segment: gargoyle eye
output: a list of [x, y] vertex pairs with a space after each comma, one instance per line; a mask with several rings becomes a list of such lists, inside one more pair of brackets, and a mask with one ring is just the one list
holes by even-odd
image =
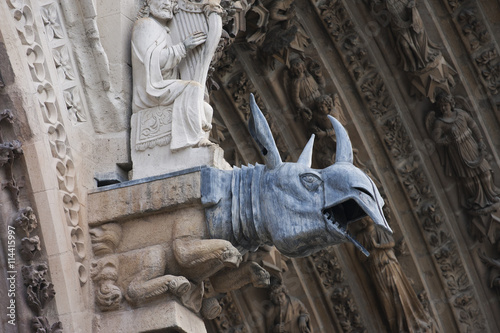
[[310, 191], [316, 191], [317, 189], [322, 183], [323, 182], [319, 176], [312, 173], [306, 173], [300, 175], [300, 179], [303, 186]]
[[363, 193], [367, 195], [371, 198], [373, 199], [374, 198], [372, 193], [371, 193], [367, 190], [365, 188], [359, 187], [354, 187], [354, 188]]

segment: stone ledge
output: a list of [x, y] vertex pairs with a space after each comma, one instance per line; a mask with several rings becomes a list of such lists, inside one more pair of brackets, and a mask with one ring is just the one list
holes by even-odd
[[101, 314], [100, 319], [98, 324], [99, 328], [96, 332], [115, 332], [128, 333], [147, 332], [192, 333], [206, 333], [206, 329], [203, 320], [192, 312], [178, 303], [177, 301], [171, 300], [167, 300], [153, 306], [138, 308], [133, 310], [115, 311]]
[[167, 212], [187, 206], [197, 204], [201, 204], [201, 172], [200, 174], [201, 167], [198, 167], [180, 172], [128, 182], [101, 188], [89, 193], [87, 202], [88, 206], [88, 224], [92, 227], [108, 222], [119, 222], [155, 213]]

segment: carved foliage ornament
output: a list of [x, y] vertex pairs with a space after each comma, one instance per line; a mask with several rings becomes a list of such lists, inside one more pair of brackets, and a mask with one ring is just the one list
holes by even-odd
[[[64, 209], [68, 226], [68, 235], [80, 224], [79, 209], [79, 200], [76, 191], [76, 173], [73, 161], [73, 154], [61, 119], [67, 115], [61, 111], [60, 106], [66, 104], [66, 111], [70, 110], [70, 119], [78, 119], [83, 120], [79, 84], [75, 79], [75, 67], [72, 61], [69, 40], [64, 29], [61, 24], [60, 11], [56, 1], [48, 2], [40, 8], [44, 26], [39, 28], [33, 18], [30, 0], [25, 1], [8, 1], [12, 16], [22, 42], [27, 48], [26, 61], [31, 73], [44, 122], [46, 126], [52, 155], [56, 162], [56, 172], [62, 199], [61, 203]], [[85, 266], [81, 265], [86, 249], [81, 248], [75, 258], [78, 264], [75, 268], [78, 272], [81, 284], [85, 283], [87, 274]], [[59, 83], [66, 94], [66, 101], [59, 101], [52, 82], [61, 78], [65, 80]], [[58, 77], [54, 78], [50, 76], [49, 66], [54, 66]], [[49, 57], [43, 53], [43, 44], [53, 51]], [[60, 40], [56, 49], [51, 41], [55, 39]], [[55, 62], [48, 62], [47, 58], [53, 58]], [[46, 32], [40, 33], [41, 28]]]
[[[413, 150], [399, 149], [395, 150], [391, 148], [400, 159], [391, 160], [400, 177], [406, 174], [419, 181], [415, 183], [411, 181], [402, 182], [408, 195], [413, 198], [412, 203], [414, 208], [417, 212], [425, 235], [429, 252], [434, 253], [443, 247], [442, 239], [452, 239], [447, 224], [436, 222], [444, 220], [442, 211], [431, 189], [429, 178], [423, 170], [421, 159], [416, 155], [415, 144]], [[463, 266], [460, 256], [456, 252], [456, 247], [452, 240], [449, 243], [456, 259], [460, 262], [460, 265], [448, 266], [447, 262], [439, 261], [435, 254], [434, 261], [441, 271], [441, 279], [446, 287], [445, 291], [453, 303], [455, 299], [447, 283], [453, 283], [453, 276], [467, 275]], [[333, 0], [315, 1], [311, 0], [316, 7], [318, 12], [324, 21], [325, 28], [330, 32], [335, 33], [328, 25], [328, 21], [325, 17], [324, 6], [332, 6], [339, 10], [342, 6], [342, 13], [346, 16], [345, 20], [349, 20], [349, 11], [346, 10], [344, 0]], [[348, 56], [345, 50], [344, 41], [354, 35], [359, 35], [355, 28], [332, 36], [332, 40], [337, 49], [344, 57], [345, 67], [349, 68]], [[375, 66], [371, 66], [371, 68], [366, 74], [359, 77], [351, 73], [352, 77], [360, 91], [360, 85], [371, 75], [380, 75], [377, 71]], [[470, 280], [466, 279], [466, 284], [468, 288], [463, 294], [468, 296], [469, 304], [477, 307], [478, 303], [470, 284]], [[463, 322], [464, 329], [473, 329], [477, 326], [482, 326], [483, 316], [481, 312], [476, 317], [472, 318], [474, 322]], [[397, 113], [391, 98], [386, 89], [384, 94], [391, 103], [385, 114], [401, 118]], [[467, 315], [467, 310], [458, 303], [454, 303], [454, 312], [457, 319]], [[405, 139], [400, 142], [407, 142], [411, 141], [406, 128], [403, 125], [401, 134]], [[375, 125], [380, 127], [380, 132], [387, 136], [390, 131], [375, 121]], [[373, 102], [362, 93], [365, 103], [370, 107]], [[368, 54], [364, 54], [368, 62], [373, 63]], [[428, 207], [433, 206], [433, 212], [429, 215]], [[451, 274], [444, 274], [449, 268], [451, 268]], [[375, 118], [381, 117], [372, 113]], [[364, 43], [359, 43], [361, 48]], [[404, 124], [400, 119], [399, 123]], [[401, 160], [406, 162], [401, 164]]]
[[344, 333], [355, 332], [366, 332], [366, 328], [361, 316], [354, 301], [350, 288], [346, 283], [344, 274], [333, 249], [324, 249], [310, 256], [311, 263], [320, 276], [323, 285], [330, 297], [333, 303], [333, 308]]

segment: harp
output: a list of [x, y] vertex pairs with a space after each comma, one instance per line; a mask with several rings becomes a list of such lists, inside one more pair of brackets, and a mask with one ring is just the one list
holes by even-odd
[[175, 44], [180, 43], [185, 40], [188, 36], [195, 32], [201, 31], [207, 33], [207, 39], [205, 43], [189, 51], [186, 57], [178, 65], [179, 72], [182, 80], [192, 80], [198, 82], [204, 87], [206, 82], [211, 61], [214, 55], [222, 33], [222, 19], [220, 15], [222, 9], [219, 5], [220, 1], [208, 0], [178, 0], [179, 11], [175, 14], [170, 26], [172, 39]]

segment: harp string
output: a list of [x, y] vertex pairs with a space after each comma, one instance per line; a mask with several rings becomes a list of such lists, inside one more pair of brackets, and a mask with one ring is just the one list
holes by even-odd
[[[184, 41], [188, 36], [195, 32], [200, 31], [210, 34], [206, 17], [203, 12], [199, 13], [187, 12], [181, 9], [175, 16], [172, 28], [172, 33], [176, 35], [177, 43]], [[179, 70], [182, 80], [195, 80], [204, 85], [205, 82], [200, 82], [201, 77], [200, 73], [208, 70], [208, 66], [210, 62], [203, 59], [206, 48], [210, 48], [210, 45], [206, 45], [206, 43], [210, 43], [211, 39], [207, 38], [207, 42], [188, 52], [187, 56], [183, 59], [179, 65]]]

